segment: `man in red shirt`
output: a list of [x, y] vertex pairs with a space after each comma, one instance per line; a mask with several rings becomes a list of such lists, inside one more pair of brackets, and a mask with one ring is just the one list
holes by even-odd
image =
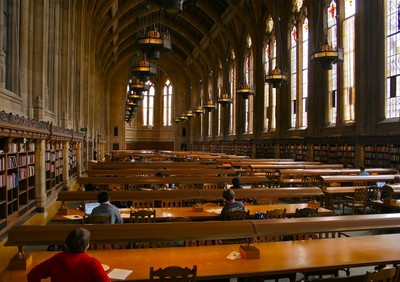
[[108, 277], [101, 264], [97, 259], [89, 256], [86, 252], [89, 246], [90, 238], [90, 232], [86, 229], [82, 228], [78, 228], [71, 231], [68, 235], [66, 239], [67, 250], [63, 252], [58, 253], [51, 258], [36, 266], [28, 273], [27, 278], [28, 282], [39, 282], [43, 279], [50, 277], [52, 282], [103, 282], [110, 282], [110, 278]]

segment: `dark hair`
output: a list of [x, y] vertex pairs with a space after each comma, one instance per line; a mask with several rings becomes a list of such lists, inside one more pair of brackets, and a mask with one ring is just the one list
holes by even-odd
[[241, 186], [240, 181], [240, 179], [238, 178], [233, 178], [232, 181], [233, 187], [235, 187], [236, 188]]
[[223, 192], [223, 198], [228, 201], [230, 201], [234, 199], [235, 198], [235, 194], [233, 190], [231, 189], [225, 189]]
[[102, 192], [100, 192], [97, 196], [98, 201], [99, 203], [103, 203], [109, 201], [110, 199], [110, 197], [108, 193], [104, 191]]
[[73, 230], [67, 235], [66, 240], [66, 245], [69, 252], [74, 253], [81, 253], [85, 252], [89, 244], [90, 240], [90, 231], [84, 228], [78, 228]]
[[85, 187], [85, 191], [95, 191], [99, 190], [98, 187], [90, 183], [88, 184], [86, 184]]
[[360, 167], [360, 171], [365, 171], [365, 167]]

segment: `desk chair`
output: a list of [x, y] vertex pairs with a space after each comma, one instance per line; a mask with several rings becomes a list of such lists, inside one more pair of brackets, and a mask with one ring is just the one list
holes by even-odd
[[235, 211], [230, 211], [226, 212], [224, 216], [224, 220], [244, 220], [249, 218], [249, 211], [239, 210], [233, 210]]
[[353, 216], [355, 214], [356, 210], [362, 210], [364, 214], [366, 213], [366, 209], [367, 203], [368, 192], [367, 188], [363, 187], [364, 188], [356, 188], [353, 197], [349, 196], [345, 196], [345, 201], [343, 204], [343, 210], [342, 214], [346, 213], [345, 212], [345, 207], [347, 207], [351, 208]]
[[307, 208], [297, 209], [296, 209], [294, 217], [297, 218], [312, 217], [316, 217], [318, 214], [318, 209], [316, 208], [311, 208], [305, 207]]
[[218, 189], [218, 184], [216, 183], [204, 183], [203, 185], [203, 189], [207, 190], [214, 189]]
[[385, 267], [373, 272], [367, 272], [365, 276], [365, 281], [368, 282], [392, 282], [394, 277], [396, 273], [396, 268], [394, 267]]
[[89, 215], [83, 219], [85, 225], [86, 224], [107, 224], [111, 223], [111, 215]]
[[194, 265], [193, 268], [184, 267], [176, 266], [171, 266], [163, 268], [160, 268], [156, 270], [155, 271], [153, 267], [150, 268], [150, 281], [167, 282], [196, 282], [197, 280], [197, 265]]
[[154, 210], [138, 210], [136, 211], [131, 211], [130, 214], [130, 219], [131, 223], [152, 223], [156, 222], [156, 211]]
[[180, 199], [164, 199], [162, 200], [161, 201], [161, 207], [164, 208], [173, 208], [182, 207], [183, 205], [182, 200]]
[[133, 200], [132, 203], [132, 208], [137, 209], [150, 209], [154, 208], [154, 201], [152, 200]]
[[279, 209], [270, 210], [266, 211], [266, 218], [269, 219], [282, 219], [286, 217], [286, 209], [284, 208], [285, 209], [277, 208]]

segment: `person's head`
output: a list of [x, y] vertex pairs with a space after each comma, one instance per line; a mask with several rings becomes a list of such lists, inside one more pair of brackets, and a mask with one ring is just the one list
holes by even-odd
[[104, 191], [100, 192], [97, 196], [98, 202], [100, 203], [104, 203], [110, 201], [110, 197], [108, 193]]
[[82, 253], [86, 251], [89, 245], [90, 241], [90, 231], [84, 228], [76, 228], [69, 233], [66, 238], [66, 245], [69, 252], [74, 253]]
[[228, 201], [229, 202], [235, 199], [235, 194], [233, 190], [231, 189], [225, 189], [223, 192], [223, 196], [224, 200]]
[[240, 187], [241, 186], [240, 181], [240, 179], [238, 178], [234, 178], [233, 177], [232, 182], [233, 187]]
[[360, 167], [360, 172], [364, 172], [365, 171], [365, 167]]

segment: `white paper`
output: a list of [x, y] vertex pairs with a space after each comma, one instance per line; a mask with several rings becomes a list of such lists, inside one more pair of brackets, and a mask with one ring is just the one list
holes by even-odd
[[240, 253], [238, 252], [232, 252], [225, 258], [232, 260], [240, 259], [241, 257]]
[[109, 273], [108, 274], [108, 275], [110, 279], [125, 280], [132, 272], [132, 270], [121, 269], [115, 268]]
[[220, 214], [222, 209], [222, 208], [217, 209], [219, 208], [215, 209], [208, 209], [205, 211], [216, 214]]

